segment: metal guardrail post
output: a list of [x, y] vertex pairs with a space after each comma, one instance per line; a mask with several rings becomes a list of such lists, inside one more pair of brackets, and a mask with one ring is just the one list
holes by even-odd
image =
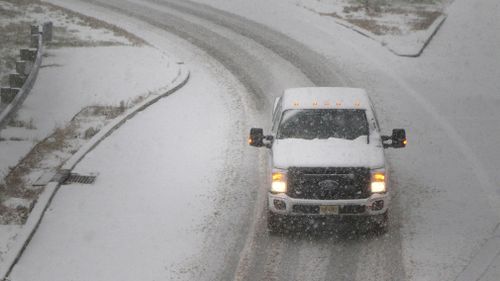
[[33, 62], [29, 61], [19, 60], [21, 61], [16, 61], [16, 71], [18, 74], [25, 75], [29, 75], [29, 74], [31, 71], [33, 66]]
[[24, 84], [26, 80], [27, 77], [24, 75], [19, 74], [15, 73], [17, 74], [9, 74], [9, 84], [11, 88], [21, 88]]
[[39, 45], [38, 47], [39, 40], [39, 36], [42, 36], [39, 34], [32, 34], [31, 37], [30, 47], [33, 48], [38, 49]]
[[34, 62], [36, 58], [37, 54], [37, 49], [22, 49], [21, 48], [20, 53], [21, 60], [30, 61]]
[[45, 22], [42, 27], [42, 31], [43, 41], [46, 42], [50, 42], [52, 41], [53, 31], [53, 23], [51, 22]]
[[32, 31], [30, 31], [32, 35], [40, 34], [40, 26], [38, 25], [31, 25], [31, 29], [30, 30]]
[[0, 97], [1, 103], [8, 104], [6, 103], [10, 103], [13, 101], [20, 89], [18, 88], [1, 88], [0, 91]]

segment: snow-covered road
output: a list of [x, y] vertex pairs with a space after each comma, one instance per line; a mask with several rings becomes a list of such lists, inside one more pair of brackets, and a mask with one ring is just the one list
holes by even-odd
[[[500, 219], [498, 175], [496, 170], [500, 163], [496, 141], [499, 137], [498, 94], [500, 73], [498, 5], [495, 1], [480, 0], [473, 4], [465, 0], [456, 0], [449, 12], [448, 20], [420, 59], [398, 58], [374, 42], [283, 1], [248, 1], [198, 0], [248, 18], [252, 21], [205, 6], [179, 0], [83, 1], [51, 1], [103, 18], [139, 34], [154, 45], [183, 58], [192, 72], [192, 80], [184, 89], [134, 118], [88, 156], [76, 170], [83, 172], [99, 172], [100, 176], [94, 186], [74, 185], [64, 186], [57, 195], [39, 230], [11, 275], [11, 280], [233, 280], [454, 280], [491, 236]], [[267, 126], [270, 102], [285, 88], [306, 85], [347, 85], [367, 88], [374, 100], [385, 133], [394, 127], [407, 127], [411, 145], [404, 151], [388, 151], [396, 193], [392, 210], [390, 232], [382, 237], [302, 233], [283, 237], [269, 236], [265, 228], [265, 151], [250, 150], [245, 144], [247, 129], [252, 126]]]

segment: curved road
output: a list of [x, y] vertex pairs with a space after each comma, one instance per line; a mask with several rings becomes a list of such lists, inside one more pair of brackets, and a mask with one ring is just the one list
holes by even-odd
[[[346, 86], [349, 79], [340, 75], [341, 71], [324, 57], [299, 42], [260, 24], [202, 5], [192, 3], [188, 1], [152, 1], [148, 2], [98, 1], [89, 2], [143, 21], [187, 39], [224, 65], [253, 94], [258, 105], [264, 100], [267, 105], [262, 113], [265, 118], [269, 113], [269, 106], [274, 97], [279, 95], [283, 89], [295, 86]], [[400, 280], [404, 274], [401, 263], [400, 235], [396, 227], [391, 228], [391, 232], [386, 236], [379, 238], [351, 233], [349, 227], [340, 233], [330, 229], [309, 230], [305, 227], [290, 236], [276, 237], [268, 235], [265, 223], [265, 209], [262, 203], [266, 190], [261, 188], [254, 217], [256, 227], [249, 233], [251, 241], [244, 245], [242, 256], [236, 263], [226, 265], [221, 270], [222, 275], [215, 280], [231, 280], [231, 274], [237, 280], [353, 280], [370, 278]], [[277, 57], [275, 62], [269, 61], [268, 57]], [[266, 187], [263, 179], [259, 185]], [[396, 201], [395, 213], [399, 212]], [[221, 241], [213, 244], [223, 245]], [[254, 44], [261, 45], [253, 49]], [[249, 176], [258, 175], [250, 172]], [[281, 73], [280, 78], [275, 73]]]

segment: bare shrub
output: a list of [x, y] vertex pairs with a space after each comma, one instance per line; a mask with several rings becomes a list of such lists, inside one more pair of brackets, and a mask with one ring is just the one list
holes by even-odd
[[119, 109], [120, 113], [121, 113], [125, 112], [126, 108], [127, 108], [125, 103], [124, 101], [120, 101]]
[[442, 15], [442, 13], [437, 11], [418, 11], [417, 14], [422, 19], [419, 21], [415, 22], [412, 26], [412, 30], [425, 30], [431, 26], [438, 17]]
[[91, 127], [86, 130], [85, 129], [84, 135], [84, 139], [89, 139], [91, 138], [99, 132], [99, 130], [93, 127]]
[[95, 106], [93, 112], [94, 116], [103, 116], [107, 119], [113, 119], [120, 115], [125, 110], [125, 106], [123, 109], [121, 107], [107, 106]]

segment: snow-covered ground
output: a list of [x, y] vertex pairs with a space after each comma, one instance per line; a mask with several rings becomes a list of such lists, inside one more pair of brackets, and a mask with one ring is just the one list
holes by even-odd
[[45, 5], [36, 1], [22, 1], [18, 2], [10, 0], [0, 0], [0, 36], [2, 36], [2, 43], [0, 46], [0, 81], [5, 82], [2, 86], [6, 86], [7, 82], [6, 75], [15, 71], [15, 61], [18, 60], [19, 53], [19, 49], [29, 47], [30, 39], [30, 25], [33, 24], [39, 25], [45, 22], [49, 21], [53, 22], [55, 29], [53, 39], [48, 47], [91, 46], [134, 45], [142, 43], [138, 38], [129, 35], [125, 33], [120, 33], [117, 29], [81, 16], [77, 14], [68, 14], [68, 12], [50, 5]]
[[[234, 238], [241, 231], [237, 222], [232, 222], [233, 228], [218, 230], [221, 218], [237, 216], [243, 221], [248, 219], [245, 214], [253, 192], [253, 185], [243, 193], [238, 193], [243, 187], [235, 189], [229, 183], [235, 175], [243, 173], [239, 163], [255, 160], [254, 151], [248, 148], [243, 134], [254, 121], [247, 111], [255, 111], [246, 91], [220, 64], [207, 58], [205, 53], [194, 53], [182, 43], [171, 44], [171, 35], [150, 33], [147, 37], [160, 48], [174, 51], [186, 60], [191, 72], [190, 82], [179, 91], [134, 117], [87, 156], [74, 170], [79, 173], [100, 172], [95, 185], [66, 185], [61, 188], [33, 242], [42, 248], [30, 248], [11, 276], [11, 280], [89, 280], [154, 280], [158, 279], [173, 280], [218, 280], [216, 271], [225, 261], [224, 254], [236, 248]], [[46, 263], [33, 263], [30, 259], [47, 252], [52, 253]], [[220, 235], [228, 236], [224, 246], [214, 243]], [[220, 260], [206, 261], [214, 252], [221, 256]], [[61, 229], [57, 236], [53, 235], [53, 229]], [[233, 182], [238, 185], [249, 183]], [[127, 263], [135, 266], [124, 267]], [[61, 269], [56, 273], [53, 268]], [[248, 123], [241, 123], [248, 118]]]
[[[153, 48], [147, 47], [116, 46], [117, 47], [67, 48], [47, 50], [47, 56], [43, 62], [36, 86], [19, 111], [16, 120], [28, 123], [33, 118], [32, 124], [37, 130], [31, 130], [30, 139], [43, 139], [58, 126], [65, 124], [77, 113], [85, 107], [94, 105], [107, 106], [119, 106], [121, 102], [128, 104], [139, 96], [156, 92], [170, 83], [173, 78], [177, 75], [178, 67], [168, 56]], [[9, 127], [2, 131], [2, 137], [7, 138], [17, 135], [16, 128]]]
[[379, 42], [397, 55], [406, 56], [419, 56], [433, 35], [446, 17], [445, 8], [454, 0], [420, 1], [366, 1], [344, 0], [319, 0], [315, 1], [305, 0], [289, 0], [292, 4], [306, 9], [321, 16], [330, 18], [331, 20], [367, 36]]
[[[212, 247], [207, 240], [214, 218], [220, 216], [218, 209], [219, 197], [227, 166], [239, 157], [237, 148], [241, 149], [244, 143], [240, 138], [241, 124], [235, 123], [242, 111], [237, 102], [238, 95], [237, 91], [225, 92], [214, 81], [218, 79], [202, 73], [194, 73], [195, 82], [189, 84], [179, 91], [136, 116], [90, 153], [74, 172], [80, 173], [99, 172], [99, 176], [95, 184], [89, 186], [76, 184], [62, 186], [33, 242], [34, 247], [28, 251], [11, 276], [13, 280], [198, 280], [202, 271], [209, 275], [213, 274], [208, 264], [199, 264], [199, 257]], [[51, 252], [47, 263], [37, 263], [38, 256]], [[52, 239], [54, 229], [59, 229], [56, 239]], [[228, 155], [227, 146], [233, 146], [233, 152]], [[55, 273], [54, 268], [62, 269]]]
[[[6, 177], [14, 166], [39, 142], [43, 140], [59, 128], [64, 128], [73, 117], [83, 109], [90, 106], [113, 106], [118, 107], [121, 103], [128, 107], [135, 99], [160, 92], [164, 87], [169, 85], [178, 73], [178, 67], [164, 54], [150, 47], [115, 46], [117, 47], [65, 48], [48, 50], [38, 77], [36, 85], [17, 113], [15, 122], [19, 124], [29, 124], [29, 126], [9, 126], [2, 130], [0, 135], [5, 141], [0, 142], [1, 159], [0, 164], [0, 178]], [[54, 169], [61, 163], [49, 163]], [[95, 123], [96, 129], [103, 126]], [[27, 183], [34, 182], [35, 178]]]
[[[37, 81], [32, 91], [19, 110], [13, 122], [0, 132], [0, 182], [2, 186], [1, 205], [1, 221], [10, 225], [0, 225], [0, 266], [3, 273], [6, 266], [4, 258], [12, 256], [12, 251], [18, 251], [18, 244], [25, 242], [18, 239], [20, 232], [31, 231], [20, 224], [19, 214], [15, 214], [18, 207], [22, 207], [22, 212], [28, 211], [36, 200], [36, 195], [44, 190], [30, 186], [46, 174], [50, 175], [82, 145], [88, 140], [85, 129], [90, 128], [93, 134], [110, 121], [110, 115], [105, 115], [107, 110], [127, 108], [136, 104], [146, 97], [162, 93], [179, 74], [179, 68], [174, 59], [165, 53], [146, 45], [138, 45], [142, 40], [114, 27], [94, 21], [92, 27], [85, 21], [92, 20], [51, 7], [37, 5], [38, 9], [32, 7], [12, 18], [1, 19], [1, 24], [35, 21], [53, 20], [55, 25], [54, 41], [45, 53]], [[21, 161], [29, 162], [29, 169], [20, 175], [23, 181], [22, 192], [15, 190], [5, 179]], [[53, 149], [45, 149], [45, 145], [50, 147], [52, 139], [57, 139], [61, 131], [75, 135], [64, 135], [65, 141]], [[13, 4], [1, 1], [2, 9], [22, 9]], [[71, 122], [71, 128], [79, 127], [76, 131], [66, 130]], [[95, 114], [86, 114], [91, 111], [96, 107]], [[91, 106], [91, 110], [81, 111]]]
[[[498, 245], [484, 243], [493, 236], [500, 219], [499, 181], [500, 151], [495, 148], [499, 133], [498, 98], [500, 63], [498, 48], [500, 41], [499, 5], [493, 0], [456, 0], [448, 10], [449, 18], [419, 59], [398, 58], [377, 43], [286, 1], [197, 0], [264, 24], [293, 38], [325, 56], [328, 63], [336, 66], [344, 79], [350, 86], [366, 88], [373, 98], [382, 127], [386, 133], [393, 127], [406, 127], [410, 143], [405, 151], [387, 152], [396, 189], [390, 234], [379, 239], [341, 242], [322, 239], [269, 238], [266, 233], [250, 234], [245, 243], [265, 272], [252, 272], [253, 276], [267, 276], [271, 279], [293, 279], [291, 272], [312, 280], [332, 278], [328, 269], [339, 265], [352, 275], [332, 272], [350, 280], [387, 280], [399, 278], [385, 271], [388, 263], [403, 263], [403, 280], [455, 280], [481, 251], [483, 245], [490, 245], [493, 252]], [[61, 273], [82, 272], [74, 279], [88, 279], [88, 272], [95, 269], [94, 278], [103, 280], [117, 278], [106, 274], [128, 272], [130, 279], [161, 277], [185, 279], [209, 279], [221, 263], [231, 263], [234, 256], [223, 254], [233, 245], [235, 232], [232, 228], [218, 240], [207, 238], [208, 243], [199, 243], [206, 236], [198, 228], [201, 219], [195, 211], [211, 213], [222, 201], [212, 204], [205, 201], [206, 191], [216, 198], [231, 198], [238, 203], [238, 194], [227, 197], [213, 186], [215, 176], [223, 174], [227, 182], [218, 184], [240, 190], [233, 178], [253, 179], [262, 175], [257, 173], [250, 175], [239, 169], [250, 167], [242, 162], [252, 162], [265, 168], [261, 160], [234, 158], [239, 153], [246, 157], [252, 154], [240, 146], [230, 147], [230, 152], [222, 149], [227, 143], [224, 137], [216, 138], [206, 127], [232, 135], [240, 127], [239, 139], [244, 142], [246, 124], [239, 117], [224, 101], [225, 93], [213, 94], [214, 99], [207, 100], [200, 85], [191, 85], [194, 90], [180, 93], [140, 116], [121, 131], [100, 147], [78, 168], [83, 172], [93, 172], [101, 166], [101, 174], [95, 186], [69, 186], [61, 191], [46, 219], [12, 275], [13, 280], [29, 280], [40, 274], [47, 280], [66, 279]], [[191, 113], [197, 116], [208, 108], [198, 108], [197, 100], [207, 103], [217, 114], [194, 121], [189, 117], [176, 120], [175, 124], [168, 122], [171, 118], [186, 115], [177, 108], [191, 102], [199, 110]], [[166, 32], [150, 32], [152, 26], [126, 18], [120, 24], [131, 28], [160, 43]], [[108, 160], [118, 165], [122, 159], [113, 157], [119, 153], [142, 164], [130, 167], [120, 164], [123, 174], [101, 163]], [[474, 278], [494, 281], [498, 272], [497, 259], [479, 261], [492, 264], [490, 271]], [[137, 268], [132, 270], [107, 262], [108, 268], [93, 260], [101, 255]], [[175, 132], [172, 137], [150, 125], [162, 112], [167, 116], [159, 126], [165, 126]], [[111, 20], [120, 22], [119, 16], [103, 12], [80, 3], [87, 13], [95, 13]], [[65, 213], [67, 209], [89, 223], [77, 224], [79, 231], [73, 231], [74, 219]], [[173, 198], [174, 202], [167, 204], [142, 189]], [[395, 249], [389, 257], [376, 246], [384, 243]], [[207, 92], [231, 88], [235, 85], [222, 83], [214, 88], [207, 86]], [[263, 126], [268, 115], [254, 110], [255, 118]], [[209, 242], [226, 240], [229, 244], [205, 248]], [[123, 138], [134, 135], [130, 151]], [[132, 133], [145, 127], [148, 138]], [[258, 206], [260, 201], [245, 194], [239, 194]], [[98, 207], [77, 195], [101, 202]], [[223, 77], [228, 74], [217, 69], [207, 69]], [[178, 113], [175, 117], [160, 109], [164, 107]], [[108, 201], [118, 193], [122, 196], [120, 202]], [[49, 253], [54, 253], [43, 261], [45, 266], [35, 264]], [[231, 160], [221, 166], [221, 153]], [[193, 196], [188, 201], [173, 190]], [[227, 225], [214, 218], [214, 228]], [[229, 37], [227, 30], [217, 26], [219, 33]], [[152, 172], [143, 167], [155, 160]], [[61, 230], [62, 236], [50, 235], [54, 229]], [[164, 159], [170, 157], [178, 162], [179, 167]], [[143, 5], [152, 6], [163, 1], [153, 1]], [[150, 149], [144, 149], [143, 142], [150, 142]], [[116, 181], [119, 176], [127, 177], [128, 181]], [[179, 213], [179, 206], [192, 207]], [[101, 195], [86, 190], [103, 190]], [[160, 158], [151, 160], [151, 154], [158, 154]], [[181, 47], [176, 47], [180, 54], [187, 51]], [[135, 229], [128, 219], [140, 225]], [[252, 225], [242, 231], [255, 231]], [[91, 219], [104, 214], [109, 218]], [[203, 179], [193, 180], [199, 174], [204, 175]], [[103, 212], [96, 212], [90, 207], [97, 207]], [[69, 5], [79, 1], [62, 1]], [[171, 222], [177, 223], [174, 228], [167, 225]], [[199, 19], [187, 16], [191, 22]], [[129, 210], [129, 216], [119, 210]], [[249, 95], [241, 89], [242, 97]], [[216, 218], [222, 213], [212, 212]], [[200, 188], [199, 181], [207, 183]], [[80, 256], [91, 257], [82, 261]], [[163, 237], [176, 237], [169, 241]], [[261, 225], [264, 218], [257, 218]], [[156, 212], [166, 211], [164, 216]]]

